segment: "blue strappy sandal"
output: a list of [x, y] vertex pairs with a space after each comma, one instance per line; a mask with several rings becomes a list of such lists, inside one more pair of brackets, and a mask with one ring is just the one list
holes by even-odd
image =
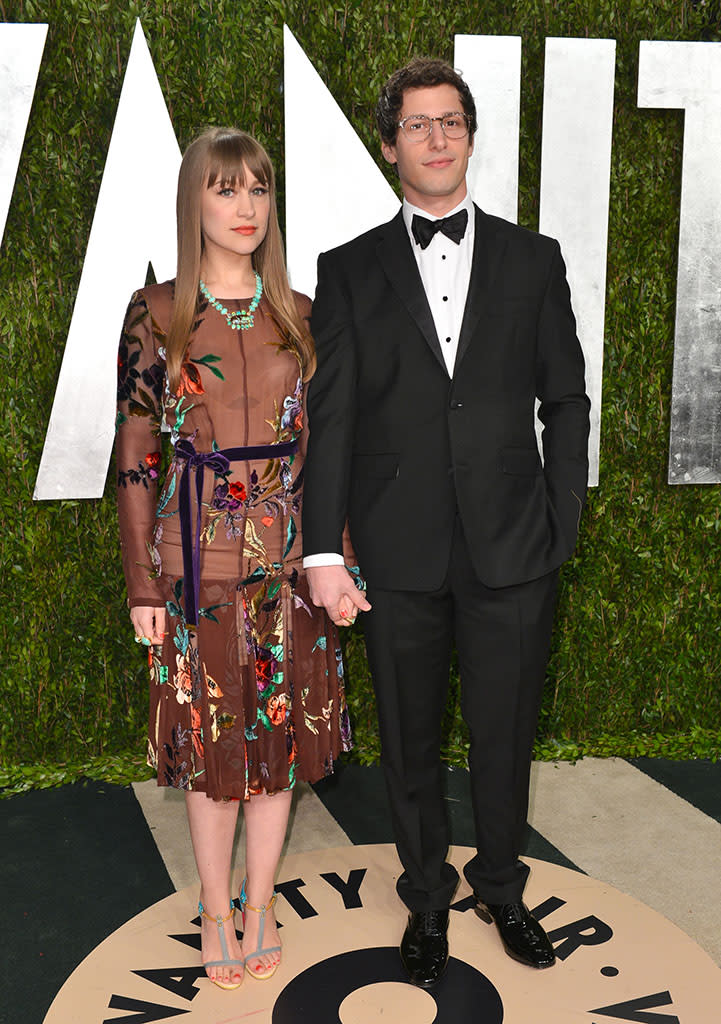
[[[224, 929], [224, 925], [233, 915], [235, 909], [231, 901], [230, 908], [230, 913], [226, 916], [207, 914], [199, 900], [198, 911], [203, 917], [216, 923], [218, 929], [223, 959], [203, 962], [203, 968], [237, 966], [244, 967], [244, 959], [230, 959]], [[240, 987], [242, 981], [227, 983], [208, 977], [213, 983], [224, 990], [234, 990]]]
[[246, 971], [254, 978], [261, 980], [269, 979], [277, 969], [278, 963], [269, 968], [259, 964], [260, 970], [251, 968], [248, 964], [249, 960], [268, 954], [281, 951], [281, 945], [263, 948], [263, 944], [266, 912], [274, 906], [278, 894], [275, 890], [269, 903], [258, 908], [248, 903], [245, 888], [248, 879], [244, 879], [241, 889], [239, 900], [243, 921], [243, 928], [245, 933], [245, 915], [246, 909], [260, 914], [260, 922], [258, 940], [258, 948], [252, 953], [247, 955], [244, 959]]

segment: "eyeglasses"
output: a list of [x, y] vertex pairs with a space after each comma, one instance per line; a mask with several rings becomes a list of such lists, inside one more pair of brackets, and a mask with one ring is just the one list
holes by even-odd
[[431, 134], [433, 122], [439, 122], [444, 136], [450, 139], [462, 139], [468, 134], [468, 118], [466, 114], [459, 112], [453, 112], [442, 116], [430, 117], [424, 114], [409, 115], [398, 122], [398, 126], [409, 140], [420, 142], [428, 138]]

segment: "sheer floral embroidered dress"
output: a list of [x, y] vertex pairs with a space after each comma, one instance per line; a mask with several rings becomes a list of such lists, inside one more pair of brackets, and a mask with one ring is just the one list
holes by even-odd
[[[202, 298], [183, 370], [179, 395], [168, 394], [163, 347], [174, 298], [172, 281], [138, 290], [129, 305], [120, 342], [117, 433], [118, 501], [123, 563], [130, 605], [165, 606], [168, 612], [166, 642], [149, 650], [150, 676], [149, 762], [158, 770], [158, 784], [203, 791], [217, 799], [288, 789], [298, 779], [313, 781], [329, 773], [339, 752], [351, 746], [337, 629], [310, 600], [301, 557], [300, 514], [303, 454], [303, 389], [298, 358], [282, 339], [263, 297], [249, 330], [235, 330]], [[162, 418], [169, 429], [174, 455], [160, 487]], [[299, 312], [308, 318], [311, 300], [295, 293]]]

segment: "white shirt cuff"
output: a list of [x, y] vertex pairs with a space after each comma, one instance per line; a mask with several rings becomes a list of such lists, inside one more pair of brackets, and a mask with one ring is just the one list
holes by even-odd
[[317, 553], [303, 558], [303, 569], [314, 567], [318, 567], [336, 565], [344, 565], [344, 559], [342, 555], [335, 553]]

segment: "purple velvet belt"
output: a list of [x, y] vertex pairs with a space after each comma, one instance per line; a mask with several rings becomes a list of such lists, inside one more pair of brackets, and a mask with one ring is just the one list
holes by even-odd
[[[231, 462], [244, 460], [273, 459], [294, 454], [297, 450], [298, 441], [291, 441], [256, 446], [238, 447], [206, 452], [198, 452], [189, 440], [182, 438], [174, 446], [175, 458], [185, 460], [180, 482], [178, 498], [184, 573], [184, 598], [186, 622], [190, 625], [197, 625], [199, 606], [199, 570], [200, 556], [201, 510], [205, 467], [212, 469], [216, 475], [224, 475], [229, 471]], [[190, 469], [195, 469], [195, 523], [192, 522], [193, 504], [191, 494]]]

